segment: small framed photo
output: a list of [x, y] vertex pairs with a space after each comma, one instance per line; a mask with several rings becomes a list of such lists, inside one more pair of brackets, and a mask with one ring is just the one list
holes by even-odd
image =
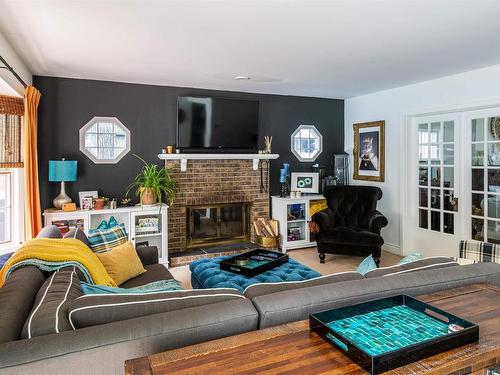
[[91, 210], [93, 207], [93, 199], [98, 197], [98, 191], [81, 191], [83, 192], [79, 192], [79, 198], [80, 208], [83, 210]]
[[291, 190], [295, 191], [299, 191], [303, 193], [318, 193], [319, 181], [319, 174], [314, 172], [310, 173], [302, 172], [291, 172]]
[[353, 178], [359, 180], [364, 180], [384, 182], [385, 166], [385, 121], [376, 121], [374, 122], [362, 123], [354, 124], [354, 148], [353, 152], [354, 156], [354, 171]]

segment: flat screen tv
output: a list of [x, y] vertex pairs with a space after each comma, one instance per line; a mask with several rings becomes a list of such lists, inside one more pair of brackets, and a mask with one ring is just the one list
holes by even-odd
[[253, 100], [234, 99], [213, 97], [178, 97], [177, 147], [185, 152], [251, 152], [257, 150], [258, 144], [259, 109], [259, 101]]

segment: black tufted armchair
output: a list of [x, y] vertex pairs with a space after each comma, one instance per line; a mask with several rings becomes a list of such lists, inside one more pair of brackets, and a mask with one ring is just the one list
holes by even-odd
[[366, 256], [372, 254], [377, 266], [380, 262], [381, 250], [384, 240], [380, 235], [381, 229], [388, 224], [386, 217], [376, 210], [377, 202], [382, 196], [381, 188], [370, 186], [355, 186], [330, 186], [325, 189], [324, 194], [327, 201], [328, 208], [314, 214], [312, 219], [319, 227], [319, 231], [316, 235], [317, 246], [321, 263], [325, 262], [325, 253]]

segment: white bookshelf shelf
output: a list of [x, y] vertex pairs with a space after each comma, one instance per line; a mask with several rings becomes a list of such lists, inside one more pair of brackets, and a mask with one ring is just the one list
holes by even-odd
[[279, 158], [279, 154], [227, 154], [221, 153], [193, 154], [184, 154], [158, 154], [159, 159], [164, 160], [179, 160], [181, 164], [180, 165], [183, 172], [187, 170], [187, 164], [188, 160], [253, 160], [253, 169], [256, 170], [258, 169], [258, 165], [260, 160], [271, 160]]

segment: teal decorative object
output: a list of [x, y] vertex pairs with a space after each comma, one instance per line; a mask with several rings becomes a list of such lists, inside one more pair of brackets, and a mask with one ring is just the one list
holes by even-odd
[[96, 230], [100, 230], [98, 231], [109, 229], [109, 226], [107, 222], [105, 221], [107, 220], [102, 220], [98, 227], [97, 226]]
[[112, 228], [119, 225], [119, 224], [115, 218], [114, 216], [111, 216], [107, 224], [108, 226], [108, 228]]
[[359, 273], [363, 275], [372, 270], [376, 269], [378, 267], [377, 266], [372, 256], [373, 255], [370, 255], [364, 259], [359, 265], [356, 270]]

